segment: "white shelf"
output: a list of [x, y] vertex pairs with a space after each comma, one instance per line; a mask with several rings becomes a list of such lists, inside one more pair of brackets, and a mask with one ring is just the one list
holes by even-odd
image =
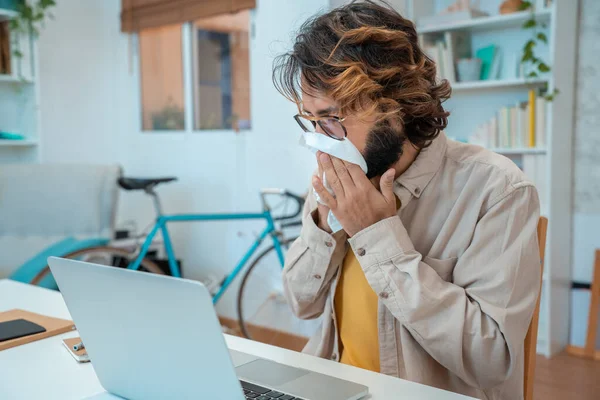
[[17, 16], [18, 14], [16, 11], [12, 10], [4, 9], [0, 8], [0, 21], [3, 21], [11, 19]]
[[0, 74], [0, 83], [24, 84], [31, 84], [34, 82], [31, 80], [27, 79], [23, 79], [17, 76], [5, 74]]
[[38, 144], [37, 140], [10, 140], [0, 139], [0, 147], [28, 147], [37, 146]]
[[546, 154], [548, 149], [542, 148], [492, 148], [488, 150], [490, 150], [499, 154], [511, 155], [515, 155], [524, 154], [522, 155], [531, 154]]
[[548, 80], [544, 79], [536, 79], [514, 78], [516, 79], [496, 80], [475, 81], [465, 82], [458, 82], [451, 85], [453, 92], [469, 91], [489, 89], [525, 88], [538, 87], [548, 84]]
[[[502, 15], [487, 17], [483, 17], [462, 21], [443, 24], [435, 26], [417, 27], [417, 32], [420, 34], [442, 33], [448, 31], [469, 31], [473, 32], [497, 29], [505, 29], [521, 27], [524, 22], [531, 18], [532, 13], [528, 11], [524, 11], [506, 15]], [[551, 9], [545, 9], [540, 11], [533, 13], [537, 22], [546, 22], [550, 21]]]

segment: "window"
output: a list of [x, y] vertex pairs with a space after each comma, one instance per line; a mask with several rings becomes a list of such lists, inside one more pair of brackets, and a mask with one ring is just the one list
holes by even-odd
[[182, 35], [181, 25], [171, 25], [163, 27], [143, 30], [139, 35], [142, 114], [142, 127], [143, 131], [154, 130], [185, 130], [184, 105], [183, 65], [182, 56]]
[[[241, 130], [250, 128], [250, 86], [249, 41], [250, 12], [246, 10], [240, 12], [199, 19], [190, 23], [188, 29], [179, 25], [163, 28], [143, 30], [140, 34], [140, 56], [143, 130]], [[185, 110], [192, 110], [193, 127], [185, 127]], [[192, 78], [191, 87], [184, 87], [184, 77], [187, 71]], [[190, 35], [189, 40], [190, 46], [182, 45], [182, 38], [186, 35]], [[185, 100], [189, 98], [192, 103], [186, 108]], [[191, 60], [190, 65], [185, 65], [182, 60]], [[191, 96], [184, 95], [189, 89]]]
[[201, 19], [194, 22], [193, 27], [194, 37], [193, 46], [194, 98], [194, 129], [250, 129], [250, 104], [249, 93], [250, 89], [248, 36], [249, 24], [249, 11], [242, 11], [235, 14]]

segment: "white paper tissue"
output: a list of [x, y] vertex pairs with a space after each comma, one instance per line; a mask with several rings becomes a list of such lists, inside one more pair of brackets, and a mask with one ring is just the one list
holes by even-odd
[[[349, 139], [341, 140], [342, 141], [333, 139], [324, 134], [308, 132], [304, 132], [300, 142], [301, 145], [308, 148], [314, 153], [321, 151], [348, 162], [359, 165], [366, 175], [368, 170], [366, 162], [362, 155]], [[334, 233], [342, 229], [341, 225], [330, 210], [327, 219], [328, 224]], [[334, 193], [327, 183], [325, 175], [322, 178], [324, 186], [332, 194]], [[318, 202], [322, 204], [321, 200], [313, 187], [313, 194]]]

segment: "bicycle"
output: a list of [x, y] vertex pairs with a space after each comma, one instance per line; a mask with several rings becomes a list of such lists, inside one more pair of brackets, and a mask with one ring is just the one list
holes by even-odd
[[[137, 237], [144, 240], [140, 247], [138, 243], [131, 248], [125, 249], [107, 245], [87, 248], [62, 256], [66, 258], [71, 258], [113, 266], [125, 267], [129, 269], [161, 274], [167, 272], [174, 277], [181, 277], [181, 272], [176, 258], [167, 224], [175, 222], [189, 222], [243, 220], [265, 220], [266, 226], [237, 264], [211, 291], [214, 305], [219, 301], [235, 279], [245, 270], [237, 295], [236, 307], [239, 327], [243, 335], [247, 338], [253, 339], [252, 331], [258, 326], [249, 322], [263, 310], [267, 301], [275, 302], [276, 306], [285, 302], [282, 294], [281, 273], [284, 263], [284, 251], [297, 237], [286, 238], [283, 229], [301, 225], [300, 216], [304, 202], [303, 198], [284, 189], [264, 189], [260, 191], [262, 213], [183, 214], [165, 215], [158, 195], [154, 189], [158, 185], [176, 181], [175, 177], [146, 179], [121, 177], [118, 181], [120, 187], [128, 191], [142, 190], [152, 198], [156, 214], [156, 220], [148, 235], [143, 234]], [[168, 271], [164, 271], [159, 265], [147, 256], [154, 239], [160, 230], [164, 249], [168, 263]], [[284, 200], [293, 200], [296, 204], [296, 210], [288, 215], [273, 216], [272, 209], [267, 200], [267, 196], [281, 196]], [[37, 284], [50, 272], [47, 265], [30, 283]], [[253, 258], [263, 242], [269, 235], [273, 244]], [[272, 268], [276, 265], [278, 273], [273, 274]], [[256, 285], [261, 285], [260, 289], [254, 290]], [[265, 288], [268, 279], [272, 279]]]

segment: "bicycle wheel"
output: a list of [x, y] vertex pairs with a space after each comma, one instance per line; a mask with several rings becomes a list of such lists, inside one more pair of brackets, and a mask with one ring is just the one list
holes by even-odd
[[[271, 344], [300, 349], [308, 338], [317, 330], [320, 320], [301, 320], [294, 315], [283, 294], [282, 268], [273, 245], [262, 252], [253, 262], [244, 274], [238, 293], [237, 301], [238, 323], [242, 334], [247, 338]], [[280, 244], [285, 251], [295, 239], [287, 239]]]
[[[118, 267], [127, 265], [134, 259], [136, 254], [132, 253], [120, 248], [105, 246], [98, 246], [84, 249], [67, 254], [63, 258], [73, 259], [98, 264]], [[141, 263], [139, 270], [141, 271], [161, 274], [165, 274], [156, 264], [148, 259], [144, 258]], [[50, 273], [49, 265], [46, 265], [32, 280], [29, 284], [36, 285]]]

